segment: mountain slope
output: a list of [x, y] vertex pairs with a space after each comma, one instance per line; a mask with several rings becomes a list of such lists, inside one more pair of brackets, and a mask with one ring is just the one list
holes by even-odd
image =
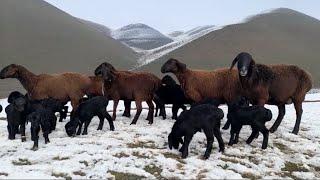
[[[0, 3], [0, 60], [0, 68], [12, 63], [23, 64], [29, 69], [37, 73], [43, 72], [54, 73], [69, 71], [73, 71], [91, 74], [97, 65], [106, 59], [119, 68], [129, 68], [135, 63], [137, 56], [133, 50], [124, 45], [94, 28], [90, 27], [77, 19], [62, 11], [42, 0], [1, 0]], [[9, 90], [16, 89], [13, 87], [20, 87], [16, 81], [0, 80], [0, 96], [7, 95]]]
[[153, 49], [164, 45], [169, 43], [173, 41], [173, 40], [154, 29], [144, 24], [139, 23], [137, 24], [131, 24], [123, 27], [112, 32], [112, 37], [126, 44], [131, 47], [146, 50]]
[[209, 33], [177, 49], [146, 65], [140, 69], [154, 72], [160, 75], [160, 67], [167, 59], [173, 57], [182, 61], [192, 68], [210, 69], [229, 66], [234, 58], [239, 52], [244, 51], [250, 52], [258, 63], [270, 64], [275, 63], [296, 64], [310, 72], [314, 78], [316, 86], [320, 86], [320, 73], [318, 64], [320, 48], [319, 44], [320, 40], [320, 21], [304, 14], [288, 9], [281, 8], [268, 13], [262, 14], [249, 18], [245, 23], [230, 25], [218, 30]]
[[97, 30], [105, 34], [106, 35], [111, 37], [111, 31], [113, 31], [109, 28], [103, 25], [90, 21], [78, 18], [79, 20], [80, 21], [89, 26], [96, 29]]

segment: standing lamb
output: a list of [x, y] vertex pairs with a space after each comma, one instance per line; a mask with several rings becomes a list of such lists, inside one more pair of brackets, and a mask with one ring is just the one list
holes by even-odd
[[186, 110], [186, 108], [185, 104], [190, 104], [193, 102], [192, 101], [186, 98], [182, 89], [180, 85], [177, 84], [173, 78], [168, 75], [167, 75], [162, 78], [162, 84], [160, 88], [156, 91], [154, 101], [156, 105], [156, 111], [155, 115], [157, 116], [159, 107], [160, 109], [160, 116], [164, 116], [163, 117], [164, 120], [166, 118], [166, 114], [164, 105], [167, 104], [172, 104], [172, 119], [177, 119], [177, 115], [178, 111], [180, 108], [184, 110]]
[[136, 104], [137, 110], [136, 114], [132, 120], [131, 124], [136, 124], [137, 121], [141, 113], [142, 109], [142, 102], [145, 100], [149, 107], [149, 111], [148, 113], [147, 120], [149, 120], [149, 124], [153, 123], [154, 106], [152, 101], [154, 97], [155, 91], [159, 88], [161, 84], [161, 80], [153, 74], [145, 72], [133, 72], [117, 71], [111, 64], [107, 63], [103, 63], [97, 67], [95, 71], [95, 76], [102, 76], [104, 79], [104, 85], [105, 93], [114, 101], [113, 112], [113, 121], [116, 117], [116, 111], [119, 100], [123, 99], [124, 100], [134, 100]]
[[297, 66], [280, 64], [281, 65], [270, 65], [256, 64], [252, 57], [249, 53], [242, 52], [234, 59], [230, 68], [230, 71], [235, 71], [231, 68], [237, 63], [240, 81], [243, 88], [243, 95], [247, 98], [254, 104], [262, 106], [268, 104], [277, 105], [279, 110], [279, 114], [275, 122], [269, 132], [275, 132], [279, 126], [285, 114], [285, 104], [292, 103], [293, 101], [296, 112], [296, 122], [292, 133], [298, 134], [302, 113], [303, 113], [302, 104], [305, 98], [306, 93], [312, 88], [312, 78], [310, 74]]
[[38, 150], [38, 146], [39, 134], [40, 129], [42, 130], [44, 139], [45, 139], [45, 144], [49, 143], [50, 141], [48, 136], [51, 132], [51, 131], [55, 129], [55, 126], [57, 119], [54, 113], [51, 109], [47, 109], [43, 107], [39, 107], [41, 108], [37, 108], [34, 112], [30, 113], [27, 117], [27, 121], [30, 122], [31, 122], [31, 138], [33, 142], [34, 140], [34, 144], [32, 148], [34, 151]]
[[266, 122], [271, 120], [272, 118], [272, 112], [268, 109], [265, 108], [261, 106], [247, 106], [247, 100], [244, 98], [239, 98], [239, 99], [229, 104], [228, 109], [228, 113], [227, 117], [231, 124], [230, 137], [229, 145], [238, 144], [239, 134], [243, 125], [250, 125], [252, 130], [252, 132], [250, 136], [247, 140], [247, 144], [250, 144], [253, 140], [254, 138], [258, 136], [259, 132], [263, 133], [263, 138], [262, 149], [266, 149], [268, 144], [268, 140], [269, 132], [265, 125]]
[[[82, 103], [81, 103], [74, 116], [65, 126], [66, 131], [69, 137], [70, 136], [74, 136], [76, 133], [77, 126], [78, 128], [77, 135], [80, 135], [82, 128], [83, 122], [85, 125], [84, 130], [82, 134], [83, 135], [87, 135], [87, 129], [93, 117], [96, 116], [103, 117], [102, 120], [105, 118], [108, 120], [110, 126], [110, 130], [114, 132], [114, 126], [112, 118], [106, 110], [106, 108], [108, 104], [108, 99], [105, 97], [101, 96], [97, 96], [87, 100]], [[100, 121], [98, 130], [100, 128], [102, 129], [103, 124], [103, 120], [102, 123]]]
[[15, 139], [15, 135], [20, 133], [22, 142], [26, 142], [25, 129], [26, 124], [27, 108], [27, 98], [22, 94], [19, 92], [15, 91], [9, 94], [8, 101], [9, 105], [5, 108], [5, 111], [7, 115], [7, 119], [8, 123], [7, 128], [9, 136], [7, 137], [11, 140]]
[[[177, 120], [174, 124], [171, 132], [168, 137], [168, 142], [170, 150], [171, 148], [179, 149], [179, 143], [183, 144], [179, 151], [182, 152], [182, 158], [186, 158], [188, 155], [188, 148], [194, 134], [203, 130], [206, 136], [207, 140], [207, 147], [204, 156], [205, 159], [209, 159], [212, 148], [212, 146], [214, 139], [214, 135], [217, 139], [219, 144], [219, 151], [222, 152], [224, 151], [224, 144], [223, 140], [221, 136], [220, 128], [221, 120], [224, 116], [223, 111], [220, 109], [210, 104], [200, 104], [193, 107], [189, 110], [183, 111], [180, 115]], [[182, 137], [185, 137], [183, 142]]]

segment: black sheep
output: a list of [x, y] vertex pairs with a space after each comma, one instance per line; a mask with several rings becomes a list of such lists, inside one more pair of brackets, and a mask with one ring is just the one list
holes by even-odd
[[261, 106], [250, 106], [244, 107], [244, 105], [248, 101], [243, 98], [239, 98], [233, 102], [229, 104], [229, 109], [227, 117], [229, 122], [231, 123], [230, 138], [229, 145], [232, 145], [238, 143], [239, 135], [241, 129], [243, 125], [250, 125], [252, 129], [252, 132], [250, 136], [245, 143], [249, 144], [252, 142], [254, 138], [258, 136], [259, 132], [263, 133], [263, 138], [262, 149], [266, 149], [268, 144], [268, 140], [269, 132], [265, 125], [266, 122], [271, 120], [272, 118], [272, 112], [268, 109], [265, 108]]
[[[87, 129], [90, 123], [92, 118], [95, 116], [100, 116], [106, 118], [108, 121], [110, 126], [110, 130], [114, 130], [113, 120], [106, 110], [106, 108], [108, 104], [108, 99], [105, 97], [101, 96], [97, 96], [85, 101], [79, 105], [79, 106], [72, 119], [65, 125], [66, 133], [70, 136], [74, 136], [76, 133], [77, 126], [78, 128], [77, 135], [80, 135], [83, 123], [85, 123], [84, 131], [83, 131], [82, 135], [86, 135], [87, 133]], [[101, 128], [102, 130], [103, 123], [101, 124]]]
[[24, 95], [19, 92], [15, 91], [9, 94], [8, 101], [9, 105], [5, 108], [5, 111], [7, 115], [7, 119], [8, 123], [7, 127], [9, 136], [7, 137], [11, 140], [15, 139], [15, 135], [20, 133], [22, 142], [26, 141], [25, 130], [26, 123], [27, 107], [27, 101]]
[[55, 129], [55, 127], [57, 119], [54, 113], [51, 109], [49, 109], [42, 107], [38, 107], [34, 112], [30, 113], [27, 117], [27, 121], [30, 122], [31, 122], [31, 138], [33, 142], [34, 140], [34, 146], [33, 144], [32, 150], [37, 150], [38, 148], [38, 143], [39, 135], [40, 127], [43, 133], [43, 136], [45, 140], [45, 144], [49, 143], [50, 142], [48, 136], [51, 131]]
[[[196, 132], [203, 130], [206, 136], [207, 140], [207, 147], [204, 156], [205, 160], [209, 158], [212, 148], [212, 144], [214, 140], [214, 135], [217, 139], [219, 144], [220, 153], [224, 151], [224, 145], [220, 130], [221, 119], [224, 117], [223, 111], [216, 107], [209, 104], [198, 105], [193, 107], [189, 110], [183, 111], [180, 115], [177, 120], [174, 124], [171, 132], [168, 137], [169, 148], [172, 149], [173, 146], [177, 150], [179, 147], [179, 143], [183, 144], [179, 151], [182, 152], [182, 158], [186, 158], [188, 155], [188, 147], [193, 136]], [[183, 142], [182, 137], [185, 137]]]
[[156, 105], [156, 109], [155, 116], [157, 116], [159, 108], [160, 108], [160, 116], [163, 116], [163, 119], [167, 118], [166, 117], [165, 106], [163, 105], [168, 104], [172, 104], [172, 119], [177, 119], [177, 115], [178, 111], [180, 108], [184, 110], [186, 110], [186, 106], [183, 104], [191, 104], [192, 102], [193, 101], [187, 99], [185, 96], [183, 91], [180, 85], [177, 84], [173, 78], [168, 75], [167, 75], [162, 78], [162, 86], [156, 91], [154, 101]]

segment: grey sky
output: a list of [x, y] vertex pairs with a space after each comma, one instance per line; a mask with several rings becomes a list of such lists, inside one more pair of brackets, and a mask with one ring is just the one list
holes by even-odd
[[164, 33], [166, 33], [177, 30], [187, 30], [196, 26], [207, 25], [221, 25], [239, 22], [248, 16], [256, 14], [266, 10], [283, 7], [290, 8], [314, 17], [320, 20], [320, 0], [222, 0], [149, 0], [45, 0], [48, 2], [74, 16], [93, 21], [107, 26], [114, 29], [118, 28], [131, 23], [144, 23], [157, 29]]

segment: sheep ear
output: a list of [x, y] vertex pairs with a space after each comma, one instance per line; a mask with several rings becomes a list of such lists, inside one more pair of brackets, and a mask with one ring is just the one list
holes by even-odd
[[234, 66], [238, 61], [238, 57], [236, 57], [233, 61], [231, 65], [230, 69], [231, 71]]
[[177, 65], [180, 71], [182, 71], [182, 72], [186, 70], [186, 64], [179, 62], [177, 62]]

